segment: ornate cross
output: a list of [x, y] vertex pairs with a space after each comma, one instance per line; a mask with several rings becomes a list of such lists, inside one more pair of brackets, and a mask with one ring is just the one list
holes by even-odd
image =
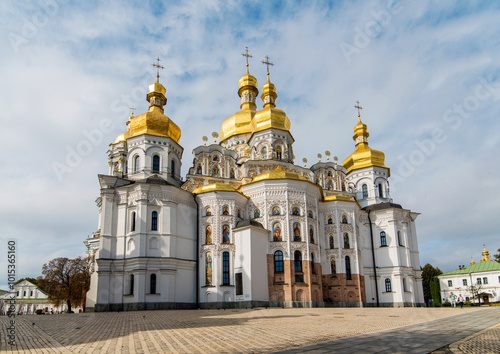
[[156, 67], [157, 71], [157, 82], [159, 82], [159, 71], [160, 69], [164, 69], [165, 68], [158, 63], [160, 63], [160, 59], [159, 57], [156, 59], [157, 63], [153, 63], [152, 66], [155, 67]]
[[262, 61], [263, 64], [266, 64], [267, 68], [267, 72], [269, 75], [269, 66], [273, 66], [274, 64], [271, 62], [269, 62], [269, 56], [266, 56], [266, 61]]
[[247, 49], [245, 49], [245, 53], [242, 54], [242, 56], [246, 57], [246, 66], [248, 67], [249, 64], [248, 61], [249, 58], [252, 58], [252, 55], [249, 55], [248, 52], [248, 47], [244, 47]]
[[134, 112], [136, 109], [133, 105], [130, 107], [129, 108], [131, 111], [131, 116], [133, 117], [134, 116]]
[[358, 118], [360, 118], [360, 110], [364, 108], [359, 105], [359, 100], [358, 100], [356, 105], [353, 107], [356, 108], [358, 111]]

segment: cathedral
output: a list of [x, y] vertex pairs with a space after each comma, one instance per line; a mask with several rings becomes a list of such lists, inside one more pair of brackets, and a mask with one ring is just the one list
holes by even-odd
[[354, 152], [340, 164], [337, 160], [316, 163], [308, 168], [294, 164], [292, 124], [284, 111], [276, 107], [277, 91], [269, 76], [269, 62], [266, 82], [261, 89], [262, 108], [258, 107], [259, 89], [257, 79], [249, 73], [247, 52], [246, 73], [237, 81], [241, 109], [223, 120], [217, 142], [196, 147], [193, 151], [193, 164], [181, 178], [181, 166], [184, 149], [181, 144], [181, 129], [164, 112], [166, 89], [158, 80], [150, 85], [146, 98], [150, 105], [147, 112], [129, 118], [125, 132], [116, 137], [108, 152], [109, 174], [98, 176], [100, 186], [98, 230], [85, 243], [93, 262], [90, 290], [87, 295], [87, 309], [91, 311], [111, 311], [189, 308], [304, 307], [349, 306], [420, 306], [424, 304], [415, 221], [419, 214], [393, 203], [389, 187], [390, 169], [386, 166], [384, 153], [369, 147], [367, 125], [362, 122], [358, 105], [358, 121], [354, 128]]

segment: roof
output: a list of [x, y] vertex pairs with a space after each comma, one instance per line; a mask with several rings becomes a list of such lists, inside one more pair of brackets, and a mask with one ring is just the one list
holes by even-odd
[[469, 274], [474, 273], [494, 271], [500, 271], [500, 263], [494, 262], [482, 262], [472, 265], [468, 266], [462, 269], [458, 269], [450, 272], [439, 275], [439, 277], [451, 275]]
[[401, 205], [393, 203], [388, 202], [384, 202], [384, 203], [373, 204], [363, 208], [363, 210], [370, 211], [380, 210], [394, 208], [399, 209], [403, 209]]
[[254, 226], [260, 228], [265, 229], [262, 224], [254, 220], [243, 220], [238, 222], [235, 228], [236, 229], [249, 226]]

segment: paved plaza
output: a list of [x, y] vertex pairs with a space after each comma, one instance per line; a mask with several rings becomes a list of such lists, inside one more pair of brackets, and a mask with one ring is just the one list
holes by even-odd
[[17, 316], [16, 321], [17, 347], [9, 346], [5, 340], [8, 317], [0, 316], [1, 352], [63, 353], [248, 353], [288, 351], [314, 353], [338, 352], [365, 353], [385, 352], [390, 353], [425, 353], [439, 350], [435, 353], [500, 353], [500, 307], [459, 309], [445, 308], [335, 308], [220, 310], [185, 310], [71, 314]]

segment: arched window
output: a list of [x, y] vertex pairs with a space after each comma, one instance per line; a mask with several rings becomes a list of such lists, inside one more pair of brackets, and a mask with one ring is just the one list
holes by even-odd
[[346, 280], [351, 280], [352, 278], [351, 273], [351, 269], [350, 260], [349, 256], [346, 256], [345, 258], [346, 276]]
[[369, 198], [368, 197], [368, 188], [366, 184], [363, 184], [362, 187], [362, 195], [363, 199]]
[[310, 225], [309, 232], [310, 239], [310, 243], [313, 244], [315, 243], [314, 234], [314, 229], [312, 225]]
[[400, 231], [397, 231], [397, 235], [398, 243], [399, 246], [404, 246], [402, 242], [401, 233]]
[[159, 172], [160, 170], [160, 156], [158, 155], [154, 155], [153, 158], [153, 163], [152, 168], [153, 166], [153, 172]]
[[273, 207], [271, 212], [273, 216], [280, 215], [281, 215], [281, 211], [279, 206], [275, 206]]
[[205, 230], [206, 235], [205, 240], [206, 240], [205, 244], [212, 244], [212, 229], [211, 225], [207, 225], [206, 228], [206, 232]]
[[332, 216], [328, 216], [328, 220], [327, 223], [329, 224], [333, 224], [333, 220]]
[[407, 279], [403, 278], [403, 290], [404, 292], [408, 292], [408, 290], [406, 280]]
[[343, 224], [347, 224], [348, 222], [347, 216], [345, 215], [343, 215], [342, 218], [342, 222]]
[[284, 270], [283, 256], [283, 252], [279, 250], [274, 253], [274, 272], [277, 273], [282, 273]]
[[314, 253], [311, 252], [311, 266], [312, 274], [316, 274], [314, 264], [315, 262], [314, 257]]
[[150, 279], [150, 294], [156, 294], [156, 274], [151, 274]]
[[383, 230], [380, 234], [380, 237], [381, 247], [383, 247], [387, 246], [386, 238], [386, 234]]
[[331, 271], [332, 277], [335, 276], [336, 276], [336, 262], [334, 257], [331, 257], [330, 259]]
[[205, 212], [206, 216], [210, 216], [212, 215], [211, 211], [211, 207], [209, 206], [207, 206], [205, 210]]
[[152, 212], [151, 226], [151, 230], [158, 230], [158, 213], [155, 211]]
[[176, 173], [176, 165], [174, 160], [171, 160], [171, 174], [175, 179]]
[[294, 264], [295, 272], [302, 272], [302, 261], [301, 252], [297, 250], [294, 254]]
[[129, 283], [129, 294], [132, 295], [134, 294], [134, 275], [132, 274], [130, 274]]
[[378, 185], [378, 189], [379, 197], [383, 198], [383, 187], [382, 183], [379, 183]]
[[131, 231], [135, 231], [136, 225], [136, 212], [132, 212], [132, 214], [131, 219], [132, 217], [131, 224]]
[[222, 257], [223, 278], [223, 284], [221, 285], [228, 285], [230, 284], [229, 273], [229, 252], [223, 252]]
[[277, 160], [281, 160], [282, 156], [282, 150], [281, 146], [277, 146], [276, 149], [276, 154]]
[[334, 238], [333, 234], [329, 234], [329, 241], [330, 249], [334, 249], [335, 248], [334, 245]]
[[140, 158], [137, 154], [137, 156], [135, 156], [134, 161], [133, 171], [136, 172], [138, 172], [140, 167]]
[[229, 215], [229, 207], [227, 206], [223, 206], [222, 211], [222, 215]]
[[391, 292], [392, 290], [391, 284], [391, 280], [388, 278], [385, 279], [385, 284], [386, 292]]
[[273, 225], [273, 242], [281, 242], [282, 240], [281, 230], [281, 226], [279, 222], [275, 222]]

